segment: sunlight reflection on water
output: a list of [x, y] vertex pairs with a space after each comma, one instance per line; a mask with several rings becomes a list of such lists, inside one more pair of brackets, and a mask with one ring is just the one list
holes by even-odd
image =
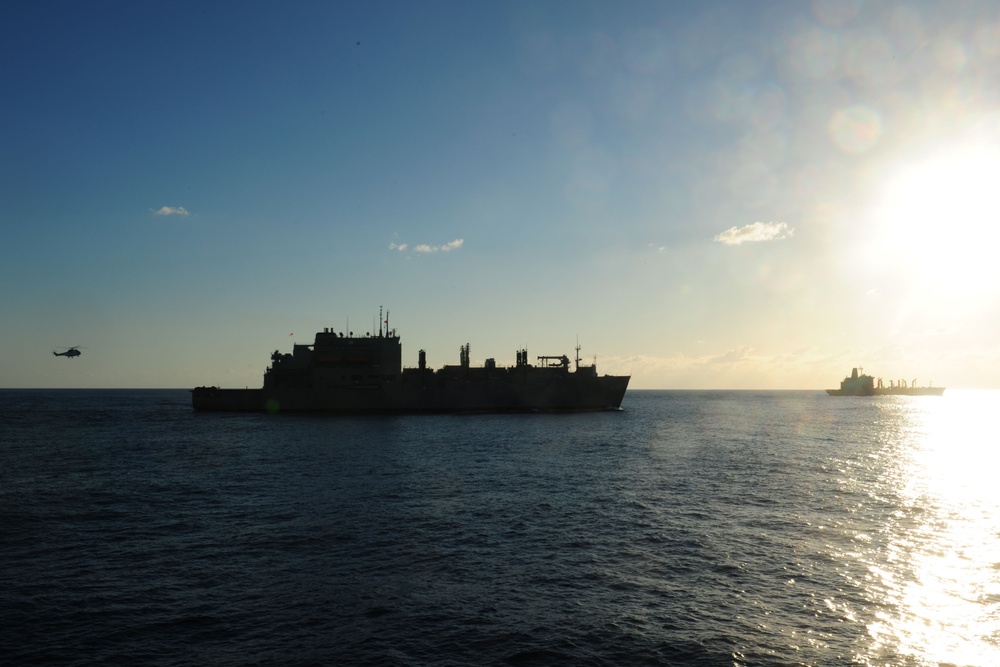
[[888, 454], [896, 459], [884, 462], [880, 493], [895, 494], [900, 504], [885, 544], [885, 553], [870, 555], [867, 598], [879, 611], [867, 628], [873, 641], [868, 654], [858, 659], [868, 665], [882, 664], [886, 655], [904, 656], [917, 664], [972, 665], [1000, 665], [1000, 489], [996, 477], [998, 457], [995, 444], [994, 415], [1000, 405], [1000, 391], [950, 391], [943, 399], [896, 400], [880, 402], [884, 429], [896, 435], [895, 441], [886, 443]]

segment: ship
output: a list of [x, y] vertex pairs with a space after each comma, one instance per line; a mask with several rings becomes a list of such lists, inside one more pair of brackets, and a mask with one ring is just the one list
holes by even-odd
[[919, 396], [942, 396], [946, 388], [929, 386], [918, 386], [916, 379], [909, 383], [904, 380], [890, 381], [889, 386], [885, 386], [881, 377], [876, 380], [873, 376], [862, 373], [864, 369], [853, 368], [850, 376], [841, 381], [839, 389], [827, 389], [826, 394], [833, 396], [869, 396], [892, 395]]
[[578, 344], [573, 369], [567, 356], [538, 356], [532, 365], [526, 349], [517, 350], [515, 366], [500, 366], [491, 357], [481, 366], [470, 365], [470, 344], [460, 346], [459, 363], [434, 369], [427, 366], [425, 349], [418, 352], [418, 367], [402, 367], [402, 349], [399, 335], [388, 327], [388, 318], [379, 324], [378, 331], [359, 336], [326, 328], [316, 333], [313, 344], [294, 344], [291, 353], [274, 352], [264, 374], [262, 387], [241, 389], [201, 386], [191, 390], [193, 409], [200, 411], [262, 412], [274, 413], [315, 412], [346, 414], [558, 412], [619, 410], [631, 376], [598, 375], [596, 365], [580, 365]]

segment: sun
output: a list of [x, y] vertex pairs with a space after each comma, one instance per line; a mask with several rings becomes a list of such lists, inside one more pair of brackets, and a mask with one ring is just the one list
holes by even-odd
[[981, 147], [963, 147], [940, 152], [933, 156], [907, 163], [888, 182], [880, 215], [886, 237], [882, 245], [883, 260], [892, 264], [893, 270], [904, 271], [924, 282], [937, 285], [949, 291], [976, 292], [1000, 290], [1000, 185], [996, 175], [1000, 173], [1000, 150]]

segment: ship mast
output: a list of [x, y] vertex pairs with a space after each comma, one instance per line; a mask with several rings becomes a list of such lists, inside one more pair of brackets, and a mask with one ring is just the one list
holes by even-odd
[[579, 344], [578, 334], [577, 337], [575, 351], [576, 352], [575, 357], [575, 371], [579, 371], [580, 356], [579, 355], [581, 348]]

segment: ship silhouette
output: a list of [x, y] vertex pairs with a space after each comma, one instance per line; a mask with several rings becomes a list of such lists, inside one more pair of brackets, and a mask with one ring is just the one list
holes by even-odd
[[853, 368], [852, 374], [841, 381], [839, 389], [826, 389], [827, 394], [834, 396], [861, 396], [894, 395], [923, 396], [927, 395], [942, 396], [946, 388], [929, 386], [918, 386], [915, 379], [909, 383], [904, 380], [890, 381], [889, 386], [885, 386], [881, 377], [876, 381], [874, 377], [863, 373], [863, 369]]
[[425, 350], [420, 350], [417, 368], [403, 368], [400, 338], [385, 319], [375, 335], [355, 336], [327, 328], [315, 334], [313, 345], [295, 344], [291, 353], [273, 352], [260, 389], [232, 389], [202, 386], [192, 390], [192, 408], [204, 411], [318, 412], [347, 414], [493, 412], [563, 412], [619, 410], [631, 376], [598, 375], [596, 365], [580, 365], [579, 346], [572, 370], [568, 356], [539, 356], [532, 365], [526, 349], [517, 350], [515, 366], [501, 367], [488, 358], [482, 367], [470, 365], [470, 345], [461, 345], [459, 365], [446, 365], [437, 370], [427, 367]]

